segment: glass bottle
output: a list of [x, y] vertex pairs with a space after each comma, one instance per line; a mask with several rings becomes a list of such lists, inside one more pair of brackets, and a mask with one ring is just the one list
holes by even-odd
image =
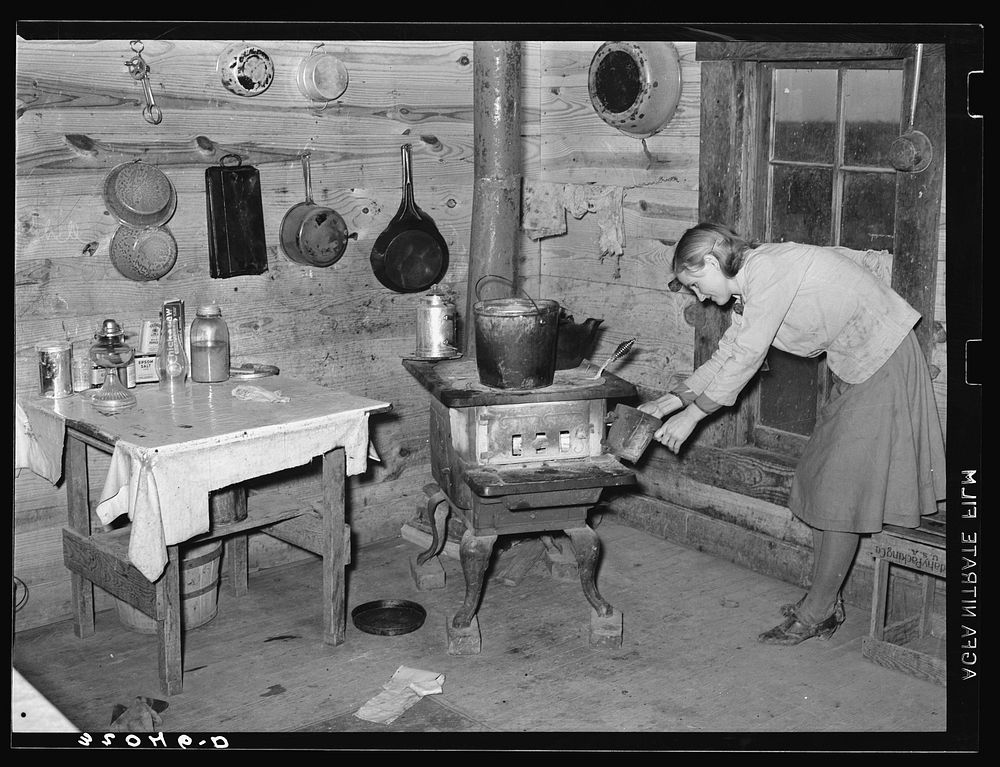
[[222, 316], [221, 308], [214, 304], [199, 307], [191, 328], [191, 376], [193, 381], [211, 383], [227, 381], [230, 375], [230, 339], [228, 327]]
[[183, 385], [187, 378], [189, 370], [188, 360], [179, 325], [179, 319], [175, 311], [169, 307], [164, 307], [161, 322], [161, 328], [157, 358], [157, 370], [160, 389], [173, 390]]

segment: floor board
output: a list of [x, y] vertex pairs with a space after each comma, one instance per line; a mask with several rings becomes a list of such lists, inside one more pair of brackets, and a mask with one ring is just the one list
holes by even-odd
[[[861, 657], [861, 639], [868, 630], [868, 615], [848, 606], [848, 619], [830, 641], [812, 640], [791, 648], [757, 644], [756, 635], [779, 621], [778, 605], [801, 596], [798, 588], [621, 524], [607, 514], [598, 529], [604, 547], [598, 582], [601, 594], [625, 616], [622, 648], [591, 648], [588, 643], [590, 610], [578, 583], [558, 580], [539, 562], [514, 586], [488, 581], [479, 612], [483, 649], [479, 656], [448, 656], [445, 625], [463, 600], [464, 582], [458, 561], [442, 556], [447, 578], [443, 590], [417, 591], [409, 571], [409, 561], [421, 548], [400, 538], [358, 550], [348, 577], [348, 608], [378, 598], [417, 600], [428, 612], [422, 628], [404, 636], [365, 635], [348, 622], [346, 644], [335, 648], [323, 645], [320, 622], [320, 569], [318, 561], [308, 561], [252, 574], [249, 594], [237, 600], [226, 580], [219, 591], [219, 616], [185, 635], [185, 688], [162, 714], [167, 732], [224, 732], [236, 744], [242, 733], [307, 733], [319, 739], [333, 733], [539, 733], [640, 735], [702, 733], [728, 734], [713, 741], [725, 745], [733, 733], [930, 733], [946, 731], [946, 689], [874, 664]], [[77, 640], [69, 622], [16, 633], [12, 661], [25, 678], [85, 732], [105, 732], [115, 703], [129, 704], [137, 695], [160, 698], [153, 637], [128, 630], [111, 610], [98, 614], [96, 636]], [[443, 693], [421, 701], [392, 724], [377, 725], [359, 720], [352, 713], [378, 692], [401, 664], [445, 674]], [[568, 742], [556, 737], [546, 747]]]

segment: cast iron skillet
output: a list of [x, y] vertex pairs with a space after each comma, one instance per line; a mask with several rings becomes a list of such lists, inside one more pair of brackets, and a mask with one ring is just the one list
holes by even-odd
[[411, 168], [410, 143], [401, 147], [403, 174], [403, 192], [400, 207], [388, 226], [377, 239], [373, 247], [370, 258], [374, 274], [381, 284], [395, 292], [406, 293], [423, 291], [440, 282], [448, 267], [448, 251], [446, 243], [430, 216], [423, 212], [414, 202]]

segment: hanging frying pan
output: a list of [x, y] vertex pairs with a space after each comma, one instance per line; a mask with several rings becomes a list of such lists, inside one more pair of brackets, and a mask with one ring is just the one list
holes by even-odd
[[312, 197], [310, 157], [308, 152], [301, 157], [306, 191], [305, 202], [298, 203], [285, 213], [280, 228], [280, 244], [283, 251], [290, 260], [307, 266], [328, 267], [335, 263], [342, 257], [347, 245], [348, 233], [344, 220], [334, 209], [315, 204]]
[[403, 293], [426, 291], [433, 285], [439, 283], [447, 270], [449, 261], [447, 245], [432, 219], [415, 204], [414, 199], [411, 166], [410, 143], [401, 147], [403, 174], [402, 201], [396, 214], [374, 244], [370, 258], [374, 276], [386, 287], [396, 292]]

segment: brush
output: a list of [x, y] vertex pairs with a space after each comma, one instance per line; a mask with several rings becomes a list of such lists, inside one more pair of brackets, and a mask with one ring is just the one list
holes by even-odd
[[593, 380], [599, 379], [607, 367], [613, 362], [621, 358], [630, 352], [636, 340], [635, 338], [631, 338], [619, 344], [619, 345], [604, 364], [600, 367], [597, 373], [593, 376]]

